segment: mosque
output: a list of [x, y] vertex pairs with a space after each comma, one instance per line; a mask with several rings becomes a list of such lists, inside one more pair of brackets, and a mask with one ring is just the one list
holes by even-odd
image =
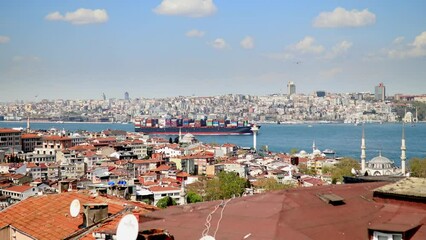
[[366, 155], [365, 151], [366, 149], [364, 127], [362, 131], [361, 150], [361, 174], [371, 176], [387, 176], [406, 175], [406, 156], [405, 135], [405, 131], [404, 126], [402, 130], [401, 151], [401, 168], [397, 168], [394, 164], [394, 162], [389, 159], [385, 157], [379, 151], [379, 156], [373, 157], [366, 165]]

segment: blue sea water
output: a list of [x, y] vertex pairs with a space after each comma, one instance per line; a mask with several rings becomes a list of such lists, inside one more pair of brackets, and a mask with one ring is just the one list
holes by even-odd
[[[345, 156], [352, 157], [356, 159], [360, 159], [360, 150], [362, 131], [362, 125], [355, 126], [351, 124], [296, 124], [292, 125], [280, 124], [263, 124], [257, 137], [257, 148], [267, 145], [270, 151], [281, 152], [289, 152], [292, 148], [312, 152], [312, 147], [314, 140], [317, 148], [321, 150], [330, 149], [336, 150], [336, 156]], [[402, 124], [394, 124], [386, 123], [384, 124], [365, 124], [366, 150], [367, 160], [379, 155], [379, 151], [384, 156], [394, 161], [398, 166], [400, 162], [401, 146]], [[82, 130], [95, 131], [101, 131], [107, 129], [113, 129], [129, 131], [134, 131], [133, 124], [103, 123], [39, 123], [35, 122], [30, 124], [32, 129], [48, 129], [52, 128], [63, 129], [70, 131]], [[426, 158], [426, 123], [418, 123], [415, 125], [405, 125], [405, 132], [407, 152], [407, 159], [415, 157]], [[242, 146], [252, 146], [253, 142], [253, 136], [196, 136], [200, 141], [208, 143], [232, 143]], [[26, 122], [0, 122], [0, 127], [19, 127], [26, 128]]]

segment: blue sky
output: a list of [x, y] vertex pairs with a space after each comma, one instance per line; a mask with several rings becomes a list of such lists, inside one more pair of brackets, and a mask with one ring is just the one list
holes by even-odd
[[426, 93], [426, 1], [291, 1], [269, 0], [201, 0], [88, 1], [0, 1], [0, 101], [26, 100], [49, 99], [100, 99], [103, 92], [109, 97], [122, 98], [127, 90], [131, 97], [158, 97], [186, 95], [207, 96], [235, 93], [259, 95], [285, 92], [288, 80], [296, 83], [298, 93], [309, 93], [318, 90], [341, 92], [374, 91], [374, 86], [380, 82], [384, 83], [389, 94], [401, 93], [412, 94]]

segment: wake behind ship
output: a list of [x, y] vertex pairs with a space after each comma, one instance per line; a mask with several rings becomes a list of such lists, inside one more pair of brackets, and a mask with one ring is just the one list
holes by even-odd
[[193, 119], [185, 119], [175, 118], [165, 119], [146, 118], [142, 119], [135, 119], [135, 132], [142, 132], [147, 134], [160, 135], [172, 135], [190, 133], [194, 135], [250, 135], [254, 133], [250, 130], [254, 125], [246, 121], [234, 121], [228, 120], [206, 119], [195, 120]]

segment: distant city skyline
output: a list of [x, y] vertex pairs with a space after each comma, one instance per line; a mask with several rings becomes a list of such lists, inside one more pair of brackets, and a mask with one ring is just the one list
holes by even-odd
[[426, 2], [394, 0], [384, 3], [380, 1], [266, 1], [255, 0], [247, 2], [219, 0], [164, 0], [129, 2], [99, 1], [17, 1], [0, 1], [0, 102], [19, 100], [35, 101], [42, 99], [102, 99], [104, 93], [109, 98], [122, 98], [125, 91], [133, 98], [154, 98], [180, 96], [211, 96], [227, 94], [239, 94], [262, 95], [287, 92], [287, 83], [291, 81], [297, 86], [297, 93], [312, 93], [319, 90], [336, 93], [357, 92], [374, 92], [376, 86], [383, 81], [388, 96], [398, 93], [409, 94], [426, 93], [426, 17]]

